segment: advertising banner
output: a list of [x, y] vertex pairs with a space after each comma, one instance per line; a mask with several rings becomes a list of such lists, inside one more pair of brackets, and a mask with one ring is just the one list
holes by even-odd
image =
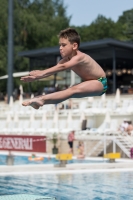
[[24, 135], [20, 136], [16, 135], [0, 135], [0, 150], [6, 150], [17, 151], [34, 152], [41, 152], [45, 153], [46, 151], [46, 137], [44, 136], [31, 136], [33, 135], [28, 136]]

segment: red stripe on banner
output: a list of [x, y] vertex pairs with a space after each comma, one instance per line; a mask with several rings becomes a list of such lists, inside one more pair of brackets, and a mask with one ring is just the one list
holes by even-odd
[[0, 135], [0, 150], [5, 150], [18, 151], [35, 152], [44, 152], [45, 154], [46, 150], [46, 136], [31, 136], [33, 135], [29, 136], [23, 135], [24, 136], [8, 135]]

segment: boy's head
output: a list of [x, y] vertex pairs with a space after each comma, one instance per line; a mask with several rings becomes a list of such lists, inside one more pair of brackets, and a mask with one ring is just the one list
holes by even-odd
[[59, 38], [63, 38], [68, 39], [68, 40], [71, 44], [76, 43], [77, 43], [78, 47], [80, 46], [80, 36], [77, 31], [73, 28], [68, 28], [64, 30], [61, 30], [58, 36]]

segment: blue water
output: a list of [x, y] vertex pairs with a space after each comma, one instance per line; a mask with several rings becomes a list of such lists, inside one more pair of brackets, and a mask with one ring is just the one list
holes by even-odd
[[[54, 158], [50, 158], [50, 159], [46, 157], [45, 156], [43, 161], [29, 161], [27, 156], [14, 156], [14, 165], [30, 164], [58, 164], [59, 162], [58, 160]], [[107, 162], [109, 161], [99, 160], [100, 161], [94, 160], [89, 160], [79, 159], [81, 160], [77, 159], [73, 159], [73, 160], [68, 161], [68, 163], [92, 163]], [[6, 155], [0, 155], [0, 165], [6, 165]]]
[[57, 174], [47, 175], [43, 174], [39, 175], [28, 175], [0, 176], [0, 195], [17, 194], [31, 194], [47, 196], [53, 196], [57, 197], [57, 200], [133, 200], [133, 172], [105, 172], [103, 173], [99, 173], [77, 174]]

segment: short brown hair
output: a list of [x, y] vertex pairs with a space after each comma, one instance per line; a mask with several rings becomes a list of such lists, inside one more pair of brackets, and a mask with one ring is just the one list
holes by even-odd
[[66, 28], [68, 29], [61, 30], [58, 36], [59, 38], [63, 38], [67, 39], [68, 37], [69, 42], [72, 43], [76, 42], [78, 45], [79, 48], [80, 44], [80, 36], [77, 31], [73, 28]]

